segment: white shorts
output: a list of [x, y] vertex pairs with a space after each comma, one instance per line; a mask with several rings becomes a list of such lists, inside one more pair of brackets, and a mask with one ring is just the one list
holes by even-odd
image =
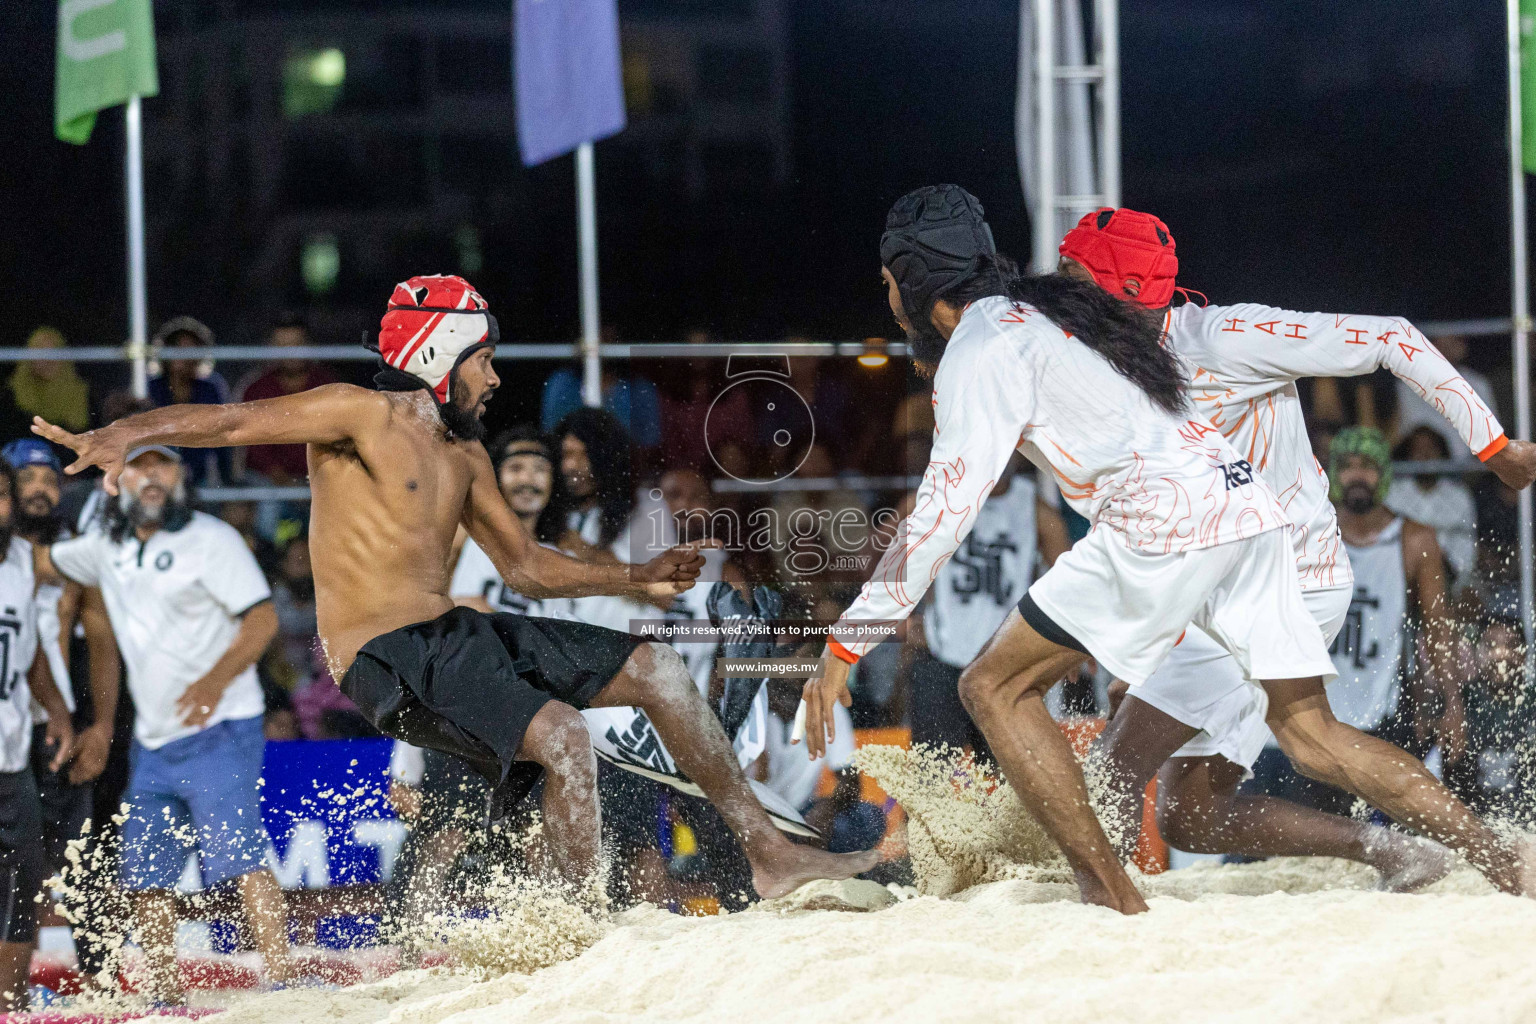
[[[1270, 737], [1266, 721], [1267, 695], [1263, 688], [1244, 676], [1235, 659], [1200, 628], [1192, 626], [1160, 667], [1143, 683], [1135, 687], [1130, 694], [1186, 725], [1202, 730], [1172, 756], [1192, 758], [1218, 755], [1249, 770]], [[1350, 586], [1302, 591], [1302, 597], [1325, 645], [1331, 644], [1345, 620], [1354, 588]]]
[[1331, 678], [1337, 674], [1314, 620], [1303, 601], [1288, 529], [1276, 529], [1238, 541], [1180, 553], [1150, 554], [1129, 548], [1117, 532], [1099, 526], [1071, 548], [1029, 589], [1028, 596], [1045, 615], [1079, 642], [1102, 665], [1133, 686], [1146, 682], [1192, 623], [1201, 628], [1236, 659], [1244, 677], [1254, 679]]

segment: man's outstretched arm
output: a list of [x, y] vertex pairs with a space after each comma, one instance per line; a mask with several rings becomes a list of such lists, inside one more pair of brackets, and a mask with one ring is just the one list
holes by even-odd
[[173, 405], [131, 416], [93, 431], [77, 435], [36, 417], [32, 432], [75, 451], [78, 459], [65, 470], [72, 475], [96, 465], [105, 472], [104, 486], [109, 494], [117, 494], [116, 482], [127, 452], [144, 445], [161, 444], [192, 448], [304, 443], [335, 444], [376, 428], [389, 416], [389, 401], [379, 393], [347, 384], [334, 384], [287, 396], [250, 402], [219, 405]]
[[475, 470], [464, 512], [464, 527], [493, 563], [503, 580], [516, 592], [537, 599], [599, 595], [622, 596], [642, 603], [691, 589], [705, 563], [695, 544], [674, 546], [643, 565], [585, 562], [539, 544], [511, 511], [497, 484], [494, 470], [485, 451], [477, 447], [474, 453]]
[[1395, 317], [1295, 312], [1251, 303], [1204, 310], [1200, 326], [1213, 343], [1206, 348], [1219, 355], [1221, 378], [1267, 382], [1312, 377], [1353, 377], [1385, 369], [1406, 383], [1446, 420], [1465, 444], [1508, 486], [1521, 490], [1536, 480], [1536, 447], [1527, 440], [1509, 440], [1497, 418], [1454, 366], [1407, 320]]

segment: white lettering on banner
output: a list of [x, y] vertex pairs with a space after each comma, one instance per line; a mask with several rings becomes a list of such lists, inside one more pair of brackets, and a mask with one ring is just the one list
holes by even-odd
[[195, 850], [188, 854], [180, 877], [176, 885], [175, 890], [180, 893], [187, 894], [197, 893], [204, 889], [200, 867], [200, 856]]
[[74, 32], [74, 23], [81, 16], [93, 10], [112, 5], [117, 0], [64, 0], [59, 9], [60, 38], [64, 54], [72, 61], [87, 61], [126, 49], [126, 33], [121, 29], [84, 39], [77, 37]]
[[393, 877], [395, 864], [406, 836], [405, 824], [397, 819], [376, 818], [357, 821], [352, 826], [353, 839], [358, 845], [372, 847], [377, 850], [380, 880], [388, 883]]
[[288, 844], [286, 858], [279, 857], [274, 847], [269, 845], [267, 855], [268, 864], [281, 887], [286, 889], [303, 888], [326, 888], [330, 883], [326, 830], [323, 821], [312, 819], [302, 819], [296, 822]]

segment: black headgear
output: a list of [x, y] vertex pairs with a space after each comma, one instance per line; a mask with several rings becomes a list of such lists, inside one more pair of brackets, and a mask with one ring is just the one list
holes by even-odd
[[890, 271], [897, 284], [909, 323], [920, 334], [931, 334], [934, 330], [929, 319], [934, 302], [976, 273], [979, 255], [996, 253], [994, 241], [979, 200], [958, 185], [939, 185], [917, 189], [898, 200], [889, 211], [880, 247], [882, 265]]

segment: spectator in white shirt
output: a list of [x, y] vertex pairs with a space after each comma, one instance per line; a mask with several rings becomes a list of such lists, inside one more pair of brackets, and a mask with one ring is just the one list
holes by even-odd
[[[1476, 522], [1475, 505], [1469, 488], [1456, 476], [1437, 474], [1420, 474], [1410, 477], [1395, 477], [1384, 500], [1386, 507], [1400, 516], [1433, 528], [1452, 575], [1451, 586], [1463, 580], [1476, 564]], [[1425, 423], [1413, 428], [1394, 449], [1393, 458], [1400, 461], [1444, 461], [1451, 459], [1450, 446], [1440, 431]]]
[[144, 950], [154, 997], [179, 1003], [183, 996], [174, 958], [175, 890], [191, 850], [199, 852], [204, 886], [234, 879], [271, 981], [284, 982], [290, 976], [284, 898], [265, 861], [269, 842], [261, 820], [259, 785], [264, 747], [263, 701], [254, 666], [277, 632], [277, 620], [267, 583], [241, 536], [225, 523], [188, 507], [182, 463], [176, 450], [155, 444], [128, 452], [117, 495], [106, 503], [104, 523], [77, 538], [55, 544], [39, 557], [40, 574], [99, 588], [128, 671], [128, 687], [136, 713], [130, 780], [123, 798], [130, 810], [122, 828], [122, 881], [130, 893], [138, 940]]

